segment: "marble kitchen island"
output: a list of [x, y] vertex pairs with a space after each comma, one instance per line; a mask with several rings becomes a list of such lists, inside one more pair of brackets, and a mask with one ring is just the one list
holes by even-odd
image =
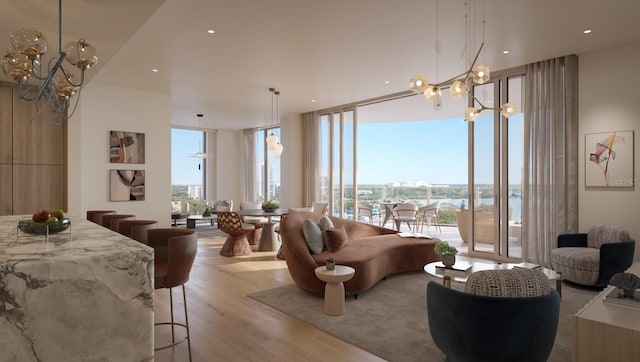
[[47, 243], [42, 236], [33, 236], [17, 231], [18, 220], [30, 219], [31, 215], [0, 217], [0, 361], [153, 361], [153, 249], [125, 236], [83, 219], [71, 217], [71, 226], [69, 230], [50, 236]]

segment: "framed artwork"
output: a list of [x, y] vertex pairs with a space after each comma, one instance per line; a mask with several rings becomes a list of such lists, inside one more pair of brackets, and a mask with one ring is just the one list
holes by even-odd
[[634, 187], [634, 132], [630, 130], [628, 131], [617, 131], [585, 134], [585, 186], [590, 187]]
[[118, 170], [112, 169], [110, 172], [110, 201], [138, 201], [145, 200], [145, 170]]
[[141, 133], [117, 131], [110, 131], [110, 163], [124, 163], [145, 164], [145, 134]]

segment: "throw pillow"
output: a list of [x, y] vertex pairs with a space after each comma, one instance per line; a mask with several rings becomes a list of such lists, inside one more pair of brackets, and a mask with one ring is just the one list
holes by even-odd
[[326, 215], [323, 215], [319, 220], [318, 224], [322, 230], [323, 232], [329, 229], [335, 228], [334, 227], [334, 225], [331, 219]]
[[347, 244], [348, 238], [345, 230], [341, 227], [337, 228], [327, 229], [325, 232], [325, 243], [326, 247], [329, 252], [337, 252]]
[[312, 254], [318, 254], [322, 252], [324, 248], [324, 236], [320, 226], [311, 220], [305, 220], [302, 227], [303, 235], [308, 246]]

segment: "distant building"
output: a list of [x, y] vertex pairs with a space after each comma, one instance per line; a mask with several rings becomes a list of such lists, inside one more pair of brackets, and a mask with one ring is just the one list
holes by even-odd
[[203, 199], [203, 186], [201, 185], [189, 185], [188, 188], [188, 196], [193, 199]]

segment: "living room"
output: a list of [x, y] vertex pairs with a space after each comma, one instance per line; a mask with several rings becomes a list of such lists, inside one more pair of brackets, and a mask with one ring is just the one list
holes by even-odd
[[[68, 123], [68, 170], [67, 175], [68, 213], [83, 216], [87, 210], [117, 208], [118, 212], [136, 214], [141, 218], [158, 220], [165, 226], [170, 226], [169, 209], [171, 184], [170, 159], [171, 129], [177, 122], [173, 115], [178, 111], [186, 124], [198, 110], [192, 108], [176, 110], [171, 92], [145, 90], [116, 84], [108, 75], [116, 65], [107, 63], [102, 70], [84, 87], [78, 108]], [[635, 218], [635, 212], [640, 196], [635, 187], [615, 189], [585, 186], [586, 145], [584, 136], [590, 133], [623, 130], [637, 131], [635, 86], [640, 79], [636, 67], [640, 60], [640, 39], [623, 44], [579, 54], [579, 121], [578, 148], [580, 157], [577, 165], [578, 179], [578, 210], [573, 210], [578, 216], [578, 229], [585, 232], [592, 224], [605, 223], [615, 224], [628, 230], [633, 238], [640, 236], [640, 227]], [[147, 172], [146, 197], [145, 202], [127, 202], [115, 204], [109, 201], [108, 173], [112, 166], [105, 154], [109, 148], [107, 134], [113, 130], [124, 130], [145, 133], [147, 142], [147, 160], [145, 166]], [[215, 159], [208, 169], [208, 182], [209, 198], [242, 200], [244, 196], [245, 164], [242, 129], [220, 128], [213, 124], [207, 127]], [[280, 124], [285, 151], [282, 156], [282, 189], [281, 206], [288, 207], [303, 205], [304, 136], [300, 113], [284, 113]], [[277, 325], [273, 333], [278, 335], [279, 348], [297, 348], [284, 341], [289, 338], [294, 339], [298, 332], [308, 334], [304, 339], [308, 358], [316, 348], [325, 348], [335, 353], [323, 356], [331, 357], [348, 352], [353, 360], [363, 360], [373, 357], [353, 350], [341, 340], [327, 337], [318, 330], [299, 326], [300, 322], [288, 321]], [[253, 282], [245, 276], [264, 278], [247, 271], [249, 261], [240, 260], [237, 266], [230, 264], [215, 270], [223, 273], [246, 272], [237, 282], [248, 285]], [[259, 323], [255, 320], [248, 322], [241, 318], [242, 310], [234, 315], [234, 321], [215, 320], [228, 328], [238, 328], [246, 323], [257, 327]], [[268, 100], [263, 97], [269, 84], [259, 84], [251, 91], [260, 108], [267, 108]], [[263, 330], [258, 339], [268, 347], [261, 347], [252, 355], [255, 359], [262, 353], [269, 353], [270, 336]], [[281, 282], [286, 280], [286, 269], [278, 269], [267, 276]], [[214, 294], [219, 292], [203, 279], [193, 285]], [[268, 323], [278, 319], [277, 312], [260, 308]], [[261, 279], [257, 284], [266, 289], [276, 285], [272, 280]], [[245, 295], [249, 288], [243, 287], [232, 292], [234, 296]], [[407, 89], [404, 82], [400, 89], [376, 94], [380, 96]], [[283, 89], [283, 101], [287, 93], [296, 93], [296, 88]], [[209, 334], [204, 325], [195, 334], [205, 335]], [[405, 82], [417, 69], [406, 70]], [[564, 48], [552, 56], [566, 56]], [[314, 338], [320, 339], [321, 347], [313, 346]], [[268, 261], [259, 267], [271, 268], [273, 263]], [[240, 345], [250, 344], [249, 336], [241, 336], [246, 339]], [[228, 303], [233, 303], [232, 297], [221, 296]], [[124, 43], [122, 52], [134, 45]], [[636, 250], [635, 262], [640, 260], [640, 251]], [[311, 104], [305, 111], [311, 111], [317, 108]], [[260, 319], [258, 314], [250, 314], [252, 319]], [[428, 59], [421, 59], [415, 63], [424, 63]], [[634, 160], [639, 152], [634, 148]], [[361, 97], [349, 100], [356, 103]], [[334, 103], [326, 106], [336, 106], [343, 103]], [[294, 354], [285, 357], [294, 360]], [[223, 332], [215, 335], [222, 339]], [[268, 124], [268, 115], [263, 120]]]

